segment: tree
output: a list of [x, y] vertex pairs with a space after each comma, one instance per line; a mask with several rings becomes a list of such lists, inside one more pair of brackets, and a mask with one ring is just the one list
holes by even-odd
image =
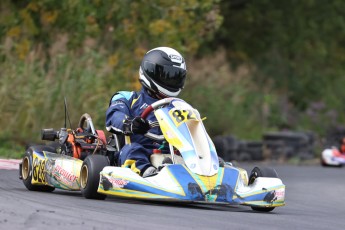
[[[292, 0], [288, 1], [262, 0], [258, 1], [242, 0], [233, 0], [231, 1], [223, 1], [221, 6], [224, 22], [218, 34], [215, 44], [222, 44], [227, 48], [229, 60], [234, 63], [248, 62], [256, 64], [258, 71], [254, 77], [265, 86], [272, 83], [272, 89], [281, 94], [285, 94], [294, 105], [301, 110], [305, 110], [310, 102], [324, 100], [329, 92], [328, 86], [333, 86], [337, 89], [337, 83], [344, 80], [344, 67], [345, 55], [344, 51], [345, 27], [345, 16], [342, 12], [345, 8], [345, 2], [340, 0], [324, 1], [309, 0], [305, 1]], [[343, 95], [342, 91], [337, 92]]]
[[218, 0], [204, 0], [200, 1], [192, 0], [122, 0], [112, 1], [90, 0], [72, 0], [68, 1], [52, 0], [42, 0], [20, 1], [3, 0], [0, 4], [0, 57], [1, 61], [0, 65], [2, 72], [0, 90], [0, 97], [5, 99], [0, 102], [1, 119], [0, 126], [7, 128], [1, 133], [10, 139], [15, 138], [22, 140], [37, 138], [34, 134], [47, 125], [59, 128], [63, 120], [63, 97], [67, 95], [73, 121], [77, 120], [81, 113], [88, 112], [93, 116], [97, 127], [104, 127], [104, 115], [109, 98], [114, 91], [128, 89], [137, 89], [140, 85], [137, 80], [140, 61], [147, 50], [159, 46], [171, 46], [184, 54], [193, 55], [204, 40], [211, 39], [221, 23], [222, 19], [218, 7]]

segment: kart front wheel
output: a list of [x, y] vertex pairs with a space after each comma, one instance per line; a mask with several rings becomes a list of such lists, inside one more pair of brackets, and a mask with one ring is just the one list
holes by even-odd
[[106, 195], [97, 192], [100, 178], [100, 173], [103, 169], [105, 167], [110, 165], [107, 157], [102, 155], [89, 155], [84, 161], [81, 168], [80, 174], [80, 178], [81, 192], [84, 197], [88, 199], [92, 199], [103, 200], [106, 198]]
[[39, 152], [44, 151], [51, 151], [51, 148], [48, 146], [38, 145], [36, 146], [32, 146], [28, 148], [22, 160], [20, 168], [20, 178], [22, 179], [25, 186], [28, 190], [33, 191], [51, 192], [55, 190], [55, 188], [50, 186], [42, 185], [36, 185], [32, 184], [32, 176], [33, 174], [32, 170], [33, 168], [32, 164], [33, 152], [35, 151]]
[[331, 164], [327, 163], [327, 162], [321, 155], [320, 160], [320, 162], [323, 167], [331, 167], [340, 168], [344, 165], [340, 164]]
[[[248, 185], [249, 185], [253, 184], [257, 177], [267, 177], [278, 178], [278, 176], [277, 172], [273, 168], [261, 167], [255, 167], [251, 172], [249, 179]], [[251, 206], [252, 209], [256, 211], [267, 212], [274, 210], [274, 207], [265, 207]]]

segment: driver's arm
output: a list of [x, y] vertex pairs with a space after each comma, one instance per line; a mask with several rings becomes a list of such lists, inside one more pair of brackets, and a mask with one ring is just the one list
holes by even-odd
[[115, 133], [123, 133], [123, 126], [124, 122], [123, 122], [126, 118], [131, 116], [129, 101], [126, 99], [126, 95], [122, 95], [124, 94], [120, 92], [113, 96], [111, 100], [108, 108], [106, 112], [106, 127], [107, 131]]

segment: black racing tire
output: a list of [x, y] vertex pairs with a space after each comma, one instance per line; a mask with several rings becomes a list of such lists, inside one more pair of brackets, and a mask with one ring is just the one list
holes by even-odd
[[31, 183], [32, 179], [32, 165], [33, 151], [39, 152], [44, 151], [50, 151], [51, 149], [50, 147], [42, 145], [37, 145], [35, 146], [30, 146], [26, 151], [22, 160], [21, 167], [21, 177], [25, 186], [28, 190], [33, 191], [51, 192], [55, 190], [55, 188], [50, 186], [42, 185], [34, 185]]
[[267, 207], [269, 208], [263, 207], [259, 207], [251, 206], [252, 210], [262, 212], [269, 212], [275, 209], [275, 207]]
[[278, 178], [278, 175], [275, 169], [267, 167], [254, 167], [250, 174], [249, 179], [248, 185], [252, 184], [255, 180], [256, 178], [261, 177], [269, 177]]
[[103, 200], [106, 198], [106, 195], [97, 192], [100, 179], [100, 173], [103, 169], [105, 167], [110, 165], [109, 161], [107, 157], [102, 155], [89, 155], [84, 161], [81, 168], [80, 177], [81, 192], [84, 197], [88, 199], [92, 199]]
[[[248, 184], [249, 185], [253, 184], [257, 177], [269, 177], [278, 178], [278, 175], [275, 169], [266, 167], [254, 167], [254, 168], [251, 172], [249, 179]], [[267, 212], [273, 211], [275, 207], [263, 207], [251, 206], [251, 207], [254, 211]]]

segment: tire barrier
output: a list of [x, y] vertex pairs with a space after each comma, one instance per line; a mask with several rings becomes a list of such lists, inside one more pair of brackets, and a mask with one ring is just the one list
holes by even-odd
[[240, 141], [240, 142], [238, 150], [238, 161], [258, 161], [263, 160], [263, 143], [260, 141]]
[[302, 160], [305, 160], [314, 158], [314, 143], [315, 141], [314, 134], [310, 132], [301, 132], [284, 131], [280, 132], [273, 132], [267, 133], [263, 135], [263, 150], [265, 159], [284, 160], [296, 157]]
[[218, 155], [224, 159], [226, 161], [228, 161], [237, 160], [238, 156], [239, 143], [237, 139], [233, 136], [217, 136], [213, 138], [213, 141], [215, 145]]
[[310, 159], [314, 157], [314, 134], [310, 132], [290, 132], [285, 131], [281, 132], [275, 132], [265, 133], [260, 141], [239, 140], [233, 136], [215, 136], [213, 139], [218, 155], [222, 157], [226, 161], [241, 161], [239, 162], [250, 161], [275, 160], [286, 160], [294, 157], [298, 157], [302, 160]]
[[327, 130], [325, 139], [323, 145], [324, 143], [324, 148], [330, 148], [334, 146], [337, 147], [339, 147], [340, 143], [340, 140], [345, 137], [345, 127], [334, 127]]
[[218, 155], [226, 161], [243, 161], [262, 160], [263, 154], [262, 149], [263, 144], [259, 141], [249, 141], [239, 140], [232, 136], [217, 136], [213, 138], [213, 139]]

